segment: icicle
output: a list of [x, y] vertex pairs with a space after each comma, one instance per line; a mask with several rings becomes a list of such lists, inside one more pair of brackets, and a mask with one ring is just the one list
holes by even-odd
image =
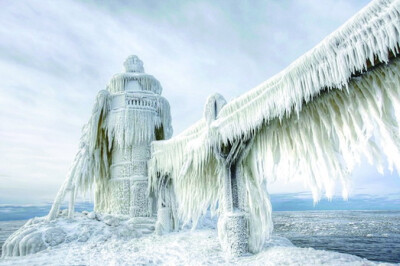
[[102, 131], [102, 124], [106, 119], [110, 107], [108, 99], [109, 95], [107, 91], [104, 90], [99, 92], [89, 122], [83, 127], [79, 150], [76, 156], [65, 181], [58, 193], [47, 218], [49, 220], [55, 219], [58, 215], [59, 209], [65, 197], [67, 192], [71, 193], [69, 209], [69, 216], [72, 217], [73, 213], [73, 206], [78, 189], [84, 193], [92, 188], [95, 178], [99, 178], [98, 182], [105, 182], [101, 180], [104, 175], [101, 175], [102, 169], [109, 167], [103, 164], [109, 160], [101, 157], [107, 156], [107, 153], [98, 156], [102, 143], [104, 143], [104, 134]]
[[400, 22], [399, 1], [387, 0], [377, 0], [372, 2], [336, 31], [327, 37], [317, 46], [302, 56], [281, 72], [253, 89], [230, 102], [222, 109], [219, 118], [213, 125], [220, 132], [223, 142], [227, 139], [231, 141], [242, 136], [243, 132], [250, 132], [261, 127], [264, 122], [278, 117], [282, 118], [293, 111], [297, 113], [301, 110], [303, 102], [308, 102], [326, 88], [346, 88], [351, 75], [357, 72], [363, 72], [366, 68], [366, 62], [374, 63], [377, 55], [379, 62], [388, 62], [389, 51], [396, 51], [400, 38], [399, 32]]
[[126, 87], [127, 83], [131, 81], [138, 81], [143, 91], [147, 91], [152, 92], [158, 95], [162, 94], [162, 88], [158, 80], [151, 75], [143, 73], [125, 72], [127, 73], [122, 73], [114, 75], [110, 82], [108, 86], [108, 90], [112, 93], [124, 92]]

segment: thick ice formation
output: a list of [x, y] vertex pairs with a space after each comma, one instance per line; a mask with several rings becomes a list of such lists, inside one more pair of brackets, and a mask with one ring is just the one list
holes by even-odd
[[45, 217], [31, 219], [23, 226], [9, 237], [4, 244], [2, 248], [2, 257], [19, 256], [23, 256], [36, 253], [43, 250], [50, 249], [63, 244], [70, 245], [74, 243], [81, 243], [85, 242], [100, 243], [113, 239], [127, 240], [143, 236], [143, 235], [153, 233], [155, 218], [150, 218], [132, 217], [121, 215], [104, 215], [92, 212], [75, 213], [73, 220], [68, 218], [67, 210], [63, 210], [57, 218], [51, 221], [46, 220]]
[[394, 165], [399, 171], [400, 148], [399, 129], [399, 106], [400, 61], [392, 58], [398, 53], [400, 37], [400, 0], [375, 0], [313, 49], [301, 57], [280, 73], [243, 95], [225, 105], [210, 125], [208, 116], [202, 119], [184, 132], [170, 140], [153, 143], [149, 174], [153, 186], [157, 186], [157, 175], [168, 175], [172, 180], [177, 198], [179, 218], [185, 221], [196, 220], [209, 208], [215, 212], [221, 211], [226, 193], [222, 181], [224, 165], [217, 158], [216, 149], [222, 146], [242, 145], [241, 141], [253, 141], [247, 157], [237, 167], [243, 177], [250, 224], [250, 251], [257, 252], [272, 229], [270, 204], [266, 184], [275, 180], [289, 180], [300, 175], [313, 192], [314, 200], [318, 201], [323, 193], [331, 197], [337, 180], [343, 185], [343, 198], [347, 198], [347, 177], [363, 155], [381, 171], [383, 161], [388, 160], [388, 167], [391, 171]]
[[[95, 185], [95, 210], [104, 213], [116, 213], [145, 217], [153, 215], [155, 202], [148, 196], [157, 197], [158, 219], [155, 230], [160, 234], [177, 228], [179, 219], [195, 227], [200, 217], [210, 209], [213, 214], [219, 214], [219, 236], [223, 249], [240, 255], [248, 251], [259, 252], [272, 231], [271, 206], [267, 191], [267, 183], [277, 180], [287, 180], [301, 176], [313, 192], [314, 201], [318, 201], [324, 192], [328, 198], [332, 196], [336, 180], [343, 185], [343, 198], [347, 197], [347, 177], [363, 155], [382, 172], [384, 160], [388, 162], [388, 169], [400, 171], [400, 60], [394, 57], [399, 53], [400, 31], [400, 0], [375, 0], [313, 49], [301, 57], [283, 71], [252, 90], [227, 104], [221, 95], [215, 94], [208, 99], [203, 119], [171, 140], [153, 142], [147, 175], [147, 161], [150, 157], [149, 142], [169, 138], [172, 133], [168, 102], [160, 96], [161, 86], [152, 76], [144, 74], [142, 62], [134, 55], [125, 62], [126, 72], [113, 77], [106, 91], [99, 92], [90, 122], [84, 127], [80, 148], [70, 172], [59, 193], [48, 217], [50, 221], [56, 218], [60, 204], [68, 191], [70, 196], [69, 218], [73, 215], [74, 200], [78, 191], [85, 191]], [[33, 234], [28, 242], [32, 247], [27, 250], [36, 250], [36, 240], [40, 236]], [[19, 246], [21, 241], [17, 238], [10, 246]], [[147, 177], [151, 183], [147, 194]]]
[[[202, 219], [204, 223], [199, 223], [199, 229], [195, 231], [186, 230], [176, 233], [160, 236], [153, 234], [146, 234], [139, 238], [129, 235], [125, 238], [119, 238], [116, 226], [108, 226], [103, 221], [91, 220], [76, 213], [75, 218], [82, 221], [79, 225], [92, 222], [94, 226], [83, 226], [90, 228], [92, 235], [84, 241], [75, 240], [67, 243], [66, 241], [57, 246], [50, 247], [36, 254], [22, 257], [7, 257], [0, 260], [0, 265], [58, 265], [185, 265], [308, 265], [374, 265], [388, 265], [383, 263], [369, 261], [353, 255], [306, 248], [295, 247], [288, 239], [274, 235], [264, 245], [259, 254], [237, 258], [227, 259], [218, 242], [218, 238], [215, 228], [215, 222], [208, 219]], [[64, 231], [72, 232], [73, 226], [65, 220], [63, 226], [70, 226]], [[61, 225], [62, 217], [55, 220]], [[84, 234], [82, 229], [81, 233], [77, 230], [78, 237]], [[95, 232], [102, 232], [100, 235]], [[107, 237], [102, 237], [103, 233]]]
[[113, 76], [106, 90], [99, 91], [89, 122], [83, 128], [80, 147], [66, 180], [59, 192], [48, 216], [49, 221], [54, 219], [67, 192], [70, 192], [70, 199], [69, 218], [74, 212], [74, 201], [78, 191], [87, 191], [95, 186], [95, 211], [106, 213], [123, 214], [144, 217], [153, 215], [152, 199], [147, 197], [147, 161], [150, 156], [150, 142], [154, 140], [170, 138], [172, 133], [169, 102], [160, 95], [162, 90], [160, 83], [152, 76], [144, 73], [143, 62], [136, 56], [130, 56], [124, 63], [126, 72]]
[[[79, 150], [65, 181], [59, 191], [51, 209], [46, 219], [34, 219], [16, 232], [5, 243], [3, 256], [17, 256], [38, 252], [51, 246], [70, 241], [81, 240], [75, 233], [70, 237], [65, 230], [69, 228], [66, 224], [75, 225], [79, 227], [87, 224], [80, 217], [74, 218], [74, 203], [78, 192], [84, 192], [95, 189], [95, 211], [99, 213], [96, 217], [103, 217], [99, 214], [113, 214], [104, 217], [104, 222], [117, 223], [118, 230], [122, 230], [127, 237], [135, 237], [140, 230], [154, 232], [156, 223], [155, 212], [159, 206], [157, 232], [161, 234], [177, 228], [178, 221], [172, 219], [171, 214], [176, 208], [172, 201], [174, 197], [172, 187], [165, 183], [158, 194], [148, 195], [147, 161], [150, 157], [150, 141], [171, 138], [172, 132], [169, 102], [160, 95], [162, 90], [160, 83], [153, 76], [145, 74], [142, 61], [136, 56], [129, 56], [125, 62], [125, 73], [115, 75], [111, 80], [106, 90], [99, 91], [89, 122], [83, 127]], [[67, 193], [70, 193], [68, 213], [69, 220], [63, 222], [57, 218], [60, 214], [59, 209]], [[126, 232], [124, 224], [120, 225], [120, 221], [128, 218], [133, 217], [129, 223], [133, 232]], [[124, 218], [116, 217], [125, 214]], [[156, 200], [159, 195], [158, 207]], [[99, 235], [105, 233], [101, 231]]]

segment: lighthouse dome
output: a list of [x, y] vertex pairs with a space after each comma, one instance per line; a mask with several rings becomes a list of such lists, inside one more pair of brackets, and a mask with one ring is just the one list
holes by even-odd
[[111, 93], [119, 93], [127, 91], [138, 91], [152, 93], [160, 95], [162, 91], [162, 88], [158, 80], [151, 75], [144, 73], [144, 69], [142, 59], [141, 61], [137, 55], [131, 55], [125, 60], [124, 64], [125, 72], [114, 75], [111, 80], [107, 88]]

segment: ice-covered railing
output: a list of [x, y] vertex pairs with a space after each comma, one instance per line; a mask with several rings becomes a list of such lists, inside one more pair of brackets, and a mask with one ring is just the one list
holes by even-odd
[[322, 91], [329, 89], [337, 89], [347, 85], [349, 80], [354, 73], [365, 71], [369, 62], [372, 66], [376, 62], [388, 62], [390, 51], [394, 54], [398, 53], [398, 44], [400, 40], [400, 0], [377, 0], [372, 2], [353, 17], [336, 31], [331, 34], [315, 47], [295, 61], [291, 65], [275, 76], [234, 100], [226, 105], [213, 125], [218, 131], [223, 141], [231, 140], [241, 136], [250, 134], [265, 123], [275, 118], [282, 119], [289, 116], [293, 111], [297, 114], [305, 103], [310, 101]]
[[158, 175], [168, 175], [172, 178], [178, 203], [178, 215], [185, 221], [196, 220], [209, 208], [216, 211], [223, 196], [223, 192], [220, 175], [222, 166], [215, 156], [215, 148], [231, 145], [240, 140], [252, 140], [252, 146], [246, 158], [238, 165], [245, 177], [250, 227], [250, 250], [255, 251], [261, 249], [263, 238], [271, 232], [270, 207], [266, 192], [266, 183], [277, 179], [286, 180], [300, 176], [313, 192], [314, 201], [318, 201], [323, 193], [331, 197], [337, 180], [343, 185], [343, 198], [347, 197], [347, 177], [363, 155], [381, 170], [383, 162], [387, 160], [390, 171], [394, 166], [399, 170], [400, 153], [399, 148], [400, 62], [392, 57], [398, 54], [400, 36], [400, 1], [377, 0], [372, 2], [318, 45], [275, 76], [224, 106], [214, 121], [207, 125], [205, 117], [183, 133], [168, 141], [153, 143], [149, 174], [155, 188]]

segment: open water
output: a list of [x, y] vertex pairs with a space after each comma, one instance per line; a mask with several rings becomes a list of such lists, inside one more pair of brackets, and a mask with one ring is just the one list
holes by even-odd
[[369, 260], [400, 263], [400, 211], [301, 211], [297, 212], [273, 212], [274, 228], [274, 233], [287, 238], [296, 246], [301, 247], [311, 247], [316, 249], [333, 251], [355, 255]]

